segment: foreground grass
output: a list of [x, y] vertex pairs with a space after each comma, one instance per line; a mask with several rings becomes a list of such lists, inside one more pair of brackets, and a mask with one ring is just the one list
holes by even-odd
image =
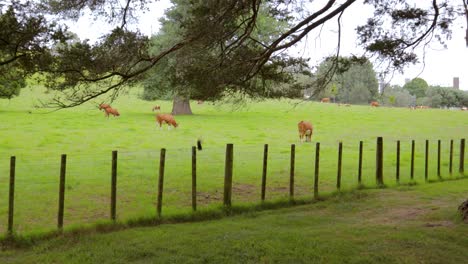
[[157, 227], [145, 227], [104, 234], [99, 233], [60, 237], [40, 242], [29, 248], [17, 249], [4, 249], [0, 254], [0, 263], [279, 263], [460, 263], [464, 263], [468, 257], [468, 225], [461, 222], [456, 210], [458, 205], [467, 197], [468, 179], [413, 186], [402, 186], [394, 189], [364, 190], [342, 193], [317, 203], [271, 211], [253, 212], [220, 220], [192, 223], [162, 225]]
[[[295, 194], [296, 198], [311, 197], [314, 171], [315, 142], [321, 142], [319, 194], [331, 194], [336, 188], [337, 154], [338, 142], [343, 141], [342, 191], [357, 187], [357, 161], [359, 140], [364, 140], [363, 184], [375, 187], [375, 141], [377, 136], [384, 136], [384, 179], [387, 186], [395, 186], [395, 140], [402, 140], [401, 167], [401, 183], [424, 183], [424, 140], [431, 140], [430, 153], [429, 180], [437, 180], [436, 167], [436, 139], [442, 139], [442, 178], [452, 179], [458, 176], [459, 141], [468, 132], [468, 116], [466, 112], [431, 109], [426, 111], [392, 108], [372, 108], [365, 106], [339, 107], [333, 104], [291, 101], [267, 101], [250, 103], [234, 112], [230, 105], [192, 104], [194, 116], [177, 116], [180, 127], [172, 131], [156, 129], [154, 115], [151, 109], [154, 104], [160, 104], [163, 112], [170, 112], [172, 102], [168, 101], [149, 102], [138, 99], [135, 93], [124, 95], [112, 104], [122, 113], [120, 117], [107, 120], [92, 102], [76, 108], [50, 113], [43, 109], [34, 108], [35, 102], [46, 97], [37, 87], [24, 89], [21, 96], [8, 101], [0, 99], [0, 193], [5, 194], [0, 200], [0, 234], [5, 234], [7, 226], [9, 159], [12, 154], [17, 157], [14, 230], [20, 234], [47, 232], [56, 229], [60, 162], [60, 153], [68, 154], [65, 201], [65, 230], [109, 219], [111, 151], [118, 150], [117, 220], [122, 221], [143, 217], [154, 217], [160, 148], [167, 147], [163, 215], [191, 214], [191, 146], [202, 137], [204, 149], [197, 153], [198, 209], [205, 210], [222, 205], [225, 144], [234, 142], [233, 204], [259, 202], [262, 166], [263, 144], [270, 144], [266, 200], [287, 199], [289, 191], [290, 145], [296, 143]], [[298, 143], [297, 124], [299, 120], [310, 120], [315, 128], [312, 144]], [[415, 178], [412, 182], [409, 177], [410, 157], [410, 142], [416, 140]], [[448, 173], [448, 145], [450, 138], [455, 140], [453, 176]]]

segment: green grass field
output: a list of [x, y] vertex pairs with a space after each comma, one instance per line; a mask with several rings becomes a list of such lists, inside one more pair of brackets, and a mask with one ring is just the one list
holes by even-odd
[[[320, 193], [324, 195], [335, 191], [338, 142], [343, 141], [343, 164], [342, 189], [346, 191], [357, 187], [357, 161], [359, 140], [364, 141], [363, 183], [367, 186], [375, 186], [375, 143], [378, 136], [384, 137], [384, 177], [386, 186], [395, 186], [395, 156], [396, 140], [402, 141], [401, 183], [409, 183], [410, 141], [416, 140], [416, 157], [415, 182], [424, 183], [424, 140], [430, 139], [430, 156], [429, 179], [436, 180], [436, 140], [442, 140], [442, 177], [446, 179], [458, 177], [459, 151], [460, 139], [466, 137], [468, 129], [468, 112], [432, 109], [412, 111], [408, 109], [363, 106], [341, 107], [331, 104], [291, 101], [275, 101], [249, 102], [242, 108], [230, 105], [192, 104], [193, 116], [176, 116], [181, 126], [174, 130], [158, 130], [151, 107], [160, 104], [163, 112], [170, 112], [172, 101], [149, 102], [138, 99], [136, 91], [122, 96], [112, 104], [122, 115], [118, 118], [107, 118], [96, 108], [97, 101], [75, 108], [50, 113], [45, 109], [34, 108], [36, 103], [47, 98], [38, 87], [25, 88], [21, 96], [10, 101], [0, 99], [0, 193], [4, 194], [0, 201], [0, 233], [5, 233], [7, 226], [9, 167], [10, 156], [16, 156], [15, 229], [18, 234], [31, 234], [55, 230], [57, 219], [60, 154], [68, 154], [65, 202], [65, 230], [110, 219], [111, 150], [119, 151], [118, 169], [117, 218], [121, 221], [156, 216], [155, 209], [160, 148], [167, 148], [163, 216], [191, 213], [191, 148], [199, 137], [203, 140], [203, 151], [198, 152], [198, 206], [201, 211], [221, 206], [223, 194], [225, 144], [234, 143], [233, 205], [259, 203], [262, 166], [263, 144], [270, 144], [267, 189], [267, 201], [287, 200], [289, 189], [290, 144], [296, 144], [296, 197], [306, 199], [312, 197], [315, 149], [315, 142], [321, 142]], [[312, 144], [298, 142], [297, 123], [301, 120], [310, 120], [315, 128]], [[448, 174], [448, 148], [450, 139], [454, 139], [454, 175]], [[461, 180], [458, 184], [467, 187], [467, 180]]]
[[251, 212], [219, 220], [179, 224], [168, 224], [155, 227], [139, 227], [111, 233], [95, 233], [66, 235], [39, 242], [30, 247], [0, 250], [0, 263], [210, 263], [465, 263], [468, 258], [468, 224], [462, 223], [456, 212], [457, 205], [466, 198], [468, 179], [383, 189], [364, 190], [342, 193], [317, 203], [260, 212]]

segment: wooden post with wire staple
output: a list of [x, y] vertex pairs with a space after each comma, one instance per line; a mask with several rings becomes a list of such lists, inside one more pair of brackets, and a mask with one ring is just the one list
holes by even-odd
[[197, 203], [197, 198], [196, 200], [197, 192], [197, 186], [196, 163], [197, 159], [196, 155], [197, 147], [193, 146], [192, 149], [192, 207], [193, 211], [196, 211]]
[[410, 176], [411, 180], [415, 179], [414, 178], [414, 164], [415, 148], [415, 142], [416, 141], [412, 140], [411, 147], [411, 159]]
[[290, 200], [293, 200], [294, 198], [294, 183], [295, 165], [295, 144], [291, 144], [290, 163], [290, 181], [289, 192], [289, 196]]
[[428, 181], [428, 168], [429, 152], [429, 140], [426, 140], [425, 143], [425, 175], [424, 173], [425, 177], [425, 181]]
[[226, 145], [225, 167], [224, 189], [224, 196], [223, 203], [224, 201], [224, 206], [229, 207], [231, 207], [232, 203], [232, 187], [233, 165], [233, 143], [232, 145], [231, 143]]
[[316, 143], [315, 160], [315, 166], [314, 185], [314, 199], [318, 199], [318, 193], [319, 175], [319, 168], [320, 150], [320, 143], [318, 142]]
[[362, 183], [362, 167], [363, 149], [363, 141], [360, 141], [359, 146], [359, 152], [358, 169], [358, 184], [361, 185]]
[[384, 185], [383, 176], [383, 139], [382, 137], [378, 137], [377, 139], [376, 154], [376, 180], [378, 185], [380, 186]]
[[158, 186], [157, 205], [157, 216], [161, 218], [162, 210], [163, 188], [164, 181], [165, 161], [166, 148], [162, 148], [160, 152], [160, 158], [159, 173]]
[[465, 146], [465, 140], [463, 137], [460, 142], [460, 153], [459, 168], [459, 172], [460, 174], [464, 174], [464, 162]]
[[9, 193], [9, 197], [8, 218], [8, 234], [9, 236], [13, 235], [14, 207], [14, 202], [15, 182], [15, 177], [16, 161], [16, 157], [11, 155], [10, 160], [10, 172]]
[[396, 182], [399, 183], [400, 181], [400, 140], [397, 140], [397, 144], [396, 157]]
[[117, 157], [118, 155], [116, 150], [112, 151], [112, 155], [111, 174], [111, 219], [112, 221], [116, 221], [116, 205], [117, 185]]
[[441, 140], [438, 140], [438, 144], [437, 157], [437, 174], [439, 179], [441, 179]]
[[265, 201], [266, 185], [267, 170], [268, 154], [268, 144], [265, 144], [264, 147], [263, 164], [262, 175], [261, 194], [261, 200], [262, 202]]
[[59, 200], [58, 217], [57, 226], [59, 230], [63, 229], [64, 209], [65, 189], [66, 164], [67, 158], [66, 154], [62, 154], [61, 157], [60, 177], [59, 188]]
[[338, 155], [338, 160], [337, 177], [337, 181], [336, 186], [339, 191], [341, 188], [341, 183], [342, 165], [342, 142], [339, 142]]

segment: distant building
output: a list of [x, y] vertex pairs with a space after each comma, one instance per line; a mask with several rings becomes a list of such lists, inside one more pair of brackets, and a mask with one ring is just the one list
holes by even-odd
[[460, 89], [459, 84], [459, 77], [454, 77], [453, 80], [453, 88], [460, 90], [458, 89]]

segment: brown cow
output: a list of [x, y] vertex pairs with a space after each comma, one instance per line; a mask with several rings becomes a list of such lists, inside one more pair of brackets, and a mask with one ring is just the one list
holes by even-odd
[[152, 111], [159, 110], [160, 110], [160, 106], [158, 105], [157, 105], [153, 107], [152, 110]]
[[323, 103], [329, 103], [330, 102], [330, 98], [326, 97], [327, 98], [322, 98], [321, 101]]
[[372, 107], [379, 107], [379, 103], [376, 101], [372, 101], [370, 105]]
[[168, 129], [170, 129], [171, 124], [175, 129], [178, 125], [174, 118], [171, 114], [157, 114], [156, 116], [156, 120], [160, 127], [161, 128], [163, 123], [164, 123], [168, 124]]
[[104, 109], [106, 117], [109, 117], [109, 114], [112, 114], [114, 117], [119, 116], [120, 116], [120, 114], [117, 109], [109, 107], [105, 108]]
[[310, 142], [311, 141], [311, 137], [313, 133], [313, 127], [311, 123], [307, 121], [301, 121], [298, 123], [299, 137], [301, 142], [302, 142], [305, 135], [305, 140], [306, 142]]

